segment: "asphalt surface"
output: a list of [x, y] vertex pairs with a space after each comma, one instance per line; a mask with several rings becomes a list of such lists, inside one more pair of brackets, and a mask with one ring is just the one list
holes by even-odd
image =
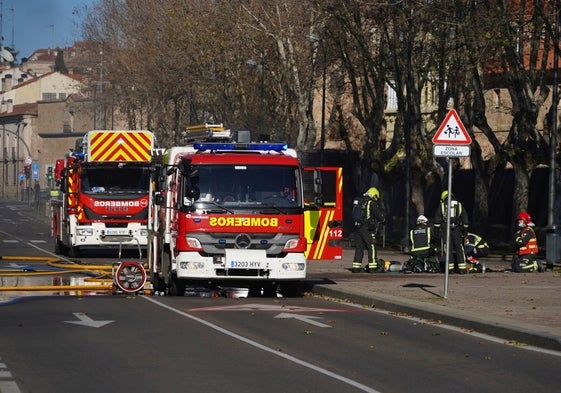
[[[542, 273], [510, 273], [510, 257], [490, 256], [480, 260], [486, 267], [485, 273], [449, 274], [447, 284], [445, 273], [406, 273], [398, 272], [370, 273], [354, 273], [350, 272], [354, 249], [344, 249], [343, 258], [339, 260], [308, 261], [308, 276], [312, 293], [390, 311], [408, 314], [436, 322], [442, 322], [502, 338], [515, 345], [531, 345], [561, 352], [561, 269], [557, 266]], [[386, 261], [404, 262], [410, 257], [406, 254], [378, 247], [378, 257]], [[28, 213], [42, 220], [49, 220], [44, 215], [44, 209], [30, 209]], [[366, 257], [362, 266], [366, 266]]]
[[[502, 338], [514, 345], [530, 345], [555, 350], [561, 350], [561, 273], [558, 266], [543, 273], [511, 273], [508, 257], [491, 257], [480, 259], [486, 267], [485, 273], [449, 274], [447, 286], [445, 273], [410, 273], [394, 272], [372, 273], [350, 273], [354, 250], [345, 248], [342, 260], [320, 261], [308, 261], [308, 276], [314, 284], [312, 290], [316, 294], [373, 307], [457, 326]], [[378, 257], [385, 260], [403, 262], [408, 259], [408, 255], [379, 248]]]

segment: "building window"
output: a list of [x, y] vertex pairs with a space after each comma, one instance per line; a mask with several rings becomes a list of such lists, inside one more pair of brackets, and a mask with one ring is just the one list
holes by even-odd
[[393, 85], [393, 83], [391, 84], [386, 84], [386, 95], [387, 97], [386, 110], [397, 110], [398, 106], [397, 99], [397, 94], [395, 90], [392, 85]]
[[57, 96], [57, 94], [55, 93], [43, 93], [42, 96], [42, 100], [46, 101], [49, 100], [56, 100]]

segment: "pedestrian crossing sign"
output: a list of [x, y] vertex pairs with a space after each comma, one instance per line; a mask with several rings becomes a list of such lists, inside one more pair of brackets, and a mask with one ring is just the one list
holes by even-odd
[[457, 113], [454, 109], [451, 109], [442, 123], [432, 138], [432, 143], [439, 145], [471, 145], [472, 140]]

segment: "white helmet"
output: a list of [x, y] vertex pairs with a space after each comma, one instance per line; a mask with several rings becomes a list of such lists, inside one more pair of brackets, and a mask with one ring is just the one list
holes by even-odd
[[418, 216], [417, 220], [417, 224], [427, 223], [428, 221], [427, 217], [423, 215], [419, 215], [421, 216]]

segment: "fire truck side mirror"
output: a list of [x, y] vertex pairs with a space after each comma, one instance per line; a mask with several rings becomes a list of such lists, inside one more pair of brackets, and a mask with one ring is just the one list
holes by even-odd
[[314, 204], [318, 207], [324, 206], [323, 205], [323, 182], [321, 170], [316, 168], [315, 170], [314, 168], [314, 192], [315, 190]]
[[200, 189], [195, 185], [191, 185], [187, 187], [185, 196], [195, 201], [199, 199], [200, 195]]
[[67, 193], [67, 169], [65, 168], [61, 170], [60, 187], [60, 191], [63, 193]]
[[323, 201], [321, 195], [317, 195], [319, 196], [316, 196], [314, 200], [314, 204], [318, 207], [324, 206], [323, 205]]
[[154, 203], [157, 205], [164, 205], [165, 201], [165, 199], [164, 195], [157, 193], [154, 198]]

